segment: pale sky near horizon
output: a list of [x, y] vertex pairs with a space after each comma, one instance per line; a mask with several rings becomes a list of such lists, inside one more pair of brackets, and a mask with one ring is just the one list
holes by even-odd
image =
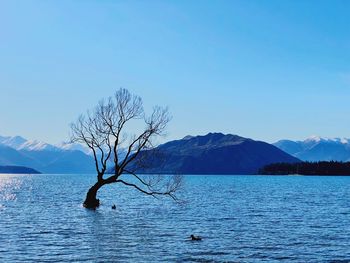
[[0, 1], [0, 135], [20, 135], [24, 137], [54, 143], [66, 140], [69, 132], [69, 123], [75, 120], [79, 114], [95, 105], [99, 99], [112, 95], [117, 88], [123, 87], [141, 96], [147, 108], [156, 105], [169, 106], [173, 119], [169, 127], [167, 140], [211, 132], [230, 133], [265, 141], [272, 142], [282, 139], [303, 139], [311, 135], [334, 137], [350, 137], [350, 1], [315, 1], [243, 0], [237, 1], [19, 1]]

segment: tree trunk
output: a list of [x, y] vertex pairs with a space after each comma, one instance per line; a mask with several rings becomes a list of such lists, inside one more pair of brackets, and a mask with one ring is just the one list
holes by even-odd
[[96, 198], [98, 190], [104, 185], [103, 182], [97, 182], [96, 184], [91, 187], [88, 191], [86, 195], [86, 198], [83, 204], [84, 207], [90, 209], [96, 209], [98, 206], [99, 208], [100, 203], [99, 199]]

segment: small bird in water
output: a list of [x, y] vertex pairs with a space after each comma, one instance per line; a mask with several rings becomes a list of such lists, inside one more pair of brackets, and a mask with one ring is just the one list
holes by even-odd
[[198, 236], [194, 236], [193, 234], [190, 236], [192, 241], [201, 241], [202, 239], [202, 238]]
[[111, 208], [114, 210], [116, 209], [116, 205], [114, 203]]

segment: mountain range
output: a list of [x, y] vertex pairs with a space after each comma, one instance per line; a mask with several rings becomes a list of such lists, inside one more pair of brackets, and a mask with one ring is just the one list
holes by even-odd
[[0, 144], [6, 146], [10, 147], [17, 150], [36, 151], [46, 151], [44, 150], [51, 151], [74, 150], [78, 150], [84, 152], [84, 153], [89, 154], [90, 152], [89, 148], [86, 147], [80, 144], [76, 144], [66, 143], [65, 142], [55, 145], [49, 144], [41, 141], [35, 140], [28, 140], [20, 136], [9, 136], [3, 137], [5, 136], [0, 136]]
[[24, 166], [29, 167], [44, 173], [91, 173], [95, 171], [92, 157], [84, 146], [77, 144], [71, 144], [63, 143], [59, 145], [53, 145], [38, 141], [33, 141], [27, 140], [19, 136], [9, 137], [0, 136], [0, 165], [7, 166]]
[[[314, 136], [302, 141], [280, 140], [272, 145], [267, 143], [229, 134], [225, 135], [221, 133], [210, 133], [202, 136], [187, 136], [179, 140], [170, 141], [159, 146], [155, 150], [160, 158], [152, 160], [147, 168], [139, 169], [139, 172], [150, 173], [169, 173], [198, 174], [251, 174], [267, 164], [279, 162], [320, 161], [350, 161], [350, 139], [324, 138]], [[0, 166], [22, 166], [29, 167], [44, 173], [95, 173], [94, 162], [89, 149], [83, 145], [64, 143], [54, 145], [34, 140], [28, 140], [20, 136], [0, 136]]]
[[316, 136], [313, 136], [302, 141], [282, 140], [274, 143], [275, 146], [301, 160], [306, 161], [344, 161], [342, 162], [350, 161], [350, 139], [342, 138], [324, 138]]
[[[300, 160], [288, 154], [274, 146], [265, 142], [244, 138], [236, 135], [217, 133], [210, 133], [203, 136], [187, 136], [180, 140], [176, 140], [168, 142], [159, 146], [154, 150], [142, 152], [140, 159], [145, 159], [149, 166], [141, 168], [130, 167], [140, 173], [167, 173], [196, 174], [256, 174], [260, 168], [268, 164], [281, 162], [290, 163], [300, 162]], [[156, 158], [152, 158], [155, 154]]]

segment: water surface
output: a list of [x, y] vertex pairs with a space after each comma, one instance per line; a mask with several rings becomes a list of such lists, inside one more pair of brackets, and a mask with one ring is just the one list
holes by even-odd
[[[252, 176], [185, 176], [185, 185], [181, 194], [184, 204], [177, 204], [167, 199], [157, 200], [120, 185], [109, 185], [102, 189], [99, 196], [102, 203], [101, 207], [95, 212], [84, 209], [81, 205], [87, 189], [95, 179], [95, 175], [0, 175], [0, 262], [254, 262], [350, 262], [350, 177]], [[190, 234], [202, 235], [202, 242], [191, 242], [188, 238]], [[111, 209], [112, 204], [118, 205], [116, 210]]]

